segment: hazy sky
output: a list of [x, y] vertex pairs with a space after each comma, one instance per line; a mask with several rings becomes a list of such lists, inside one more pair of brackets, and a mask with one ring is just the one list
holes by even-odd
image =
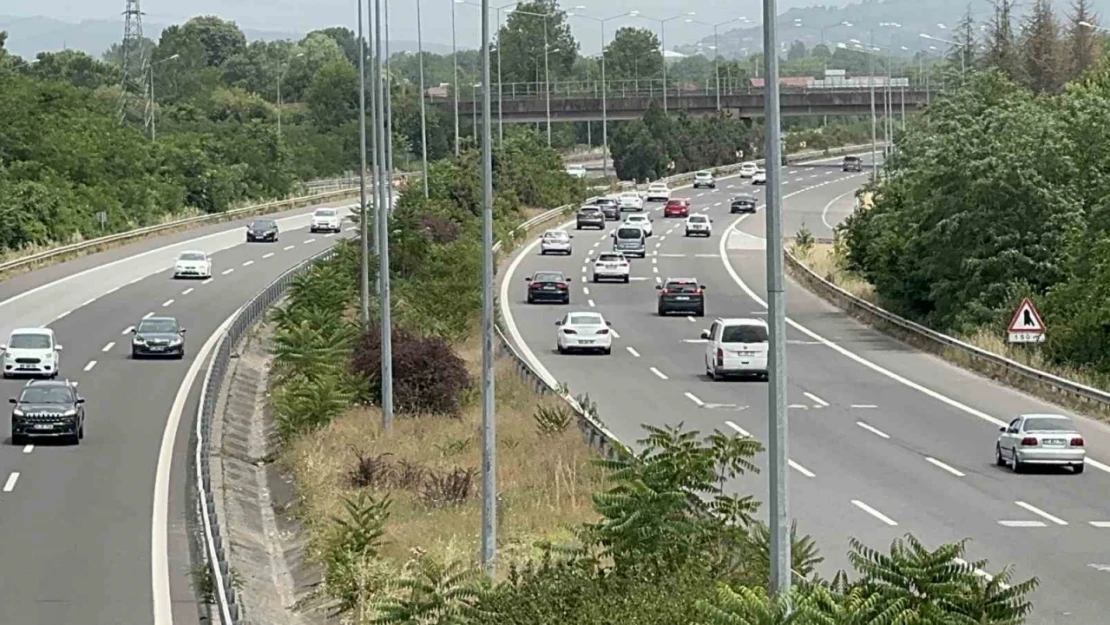
[[[241, 27], [262, 30], [303, 32], [335, 25], [344, 25], [355, 29], [357, 4], [354, 0], [142, 0], [144, 19], [161, 24], [177, 23], [198, 14], [214, 14], [237, 22]], [[761, 23], [762, 4], [757, 0], [567, 0], [562, 4], [566, 8], [581, 5], [588, 7], [583, 13], [599, 17], [606, 17], [637, 9], [647, 16], [663, 19], [688, 11], [695, 11], [697, 20], [714, 24], [742, 16]], [[88, 19], [118, 20], [125, 5], [125, 0], [1, 0], [0, 14], [26, 17], [41, 16], [72, 22]], [[424, 37], [427, 42], [451, 44], [451, 0], [421, 0]], [[392, 40], [416, 40], [416, 0], [390, 0]], [[476, 47], [479, 39], [479, 7], [459, 3], [456, 7], [457, 35], [460, 46]], [[667, 47], [688, 43], [712, 33], [712, 29], [675, 20], [667, 24]], [[600, 36], [599, 25], [589, 20], [571, 18], [570, 22], [585, 54], [598, 50]], [[844, 6], [850, 0], [780, 0], [779, 10], [813, 5]], [[636, 18], [624, 18], [607, 23], [607, 36], [624, 25], [658, 28], [658, 23]], [[507, 4], [510, 0], [491, 0], [491, 8], [499, 4]]]

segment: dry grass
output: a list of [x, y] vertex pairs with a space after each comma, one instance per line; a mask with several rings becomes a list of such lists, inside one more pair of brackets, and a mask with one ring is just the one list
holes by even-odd
[[[1068, 380], [1080, 384], [1104, 390], [1110, 388], [1109, 380], [1104, 376], [1088, 370], [1060, 365], [1047, 361], [1039, 347], [1031, 345], [1010, 345], [1000, 334], [981, 329], [974, 334], [956, 336], [960, 340], [979, 348], [1012, 360], [1027, 366]], [[960, 351], [950, 349], [951, 355], [946, 354], [945, 358], [960, 365], [966, 358]]]
[[[499, 545], [501, 562], [520, 561], [538, 555], [537, 541], [565, 543], [573, 539], [572, 527], [595, 518], [590, 495], [602, 484], [602, 472], [591, 463], [592, 454], [574, 423], [564, 433], [545, 437], [537, 431], [532, 411], [540, 404], [557, 405], [555, 398], [539, 398], [517, 377], [510, 362], [501, 358], [496, 368], [499, 514]], [[325, 428], [292, 444], [283, 458], [293, 473], [304, 503], [303, 514], [314, 544], [321, 544], [335, 526], [331, 520], [342, 513], [343, 498], [357, 493], [348, 476], [357, 463], [357, 451], [368, 457], [388, 453], [390, 462], [417, 462], [435, 472], [480, 468], [480, 406], [474, 400], [459, 419], [424, 416], [397, 418], [389, 435], [381, 429], [378, 409], [352, 409]], [[374, 494], [387, 494], [394, 500], [383, 555], [401, 566], [409, 557], [416, 546], [442, 561], [474, 563], [478, 550], [480, 523], [480, 477], [475, 476], [471, 498], [462, 505], [434, 508], [422, 502], [416, 488], [384, 488]], [[460, 347], [459, 354], [472, 366], [480, 359], [480, 344], [473, 340]]]
[[855, 296], [871, 303], [876, 303], [876, 295], [873, 286], [858, 276], [844, 269], [834, 244], [820, 243], [815, 243], [807, 254], [801, 255], [796, 246], [792, 246], [791, 253], [810, 269], [818, 275]]

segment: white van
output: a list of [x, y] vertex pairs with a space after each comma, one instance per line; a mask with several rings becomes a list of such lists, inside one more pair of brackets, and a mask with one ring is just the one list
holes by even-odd
[[642, 258], [646, 257], [646, 238], [644, 230], [641, 227], [632, 225], [621, 225], [612, 233], [613, 243], [613, 251], [620, 252], [626, 256], [636, 256]]
[[769, 331], [767, 323], [761, 319], [741, 318], [717, 318], [709, 329], [702, 332], [701, 337], [707, 341], [705, 356], [705, 370], [708, 376], [717, 381], [731, 375], [754, 375], [766, 381], [768, 374]]
[[48, 328], [35, 327], [15, 329], [11, 332], [7, 343], [0, 345], [3, 355], [3, 378], [19, 376], [47, 377], [52, 378], [57, 377], [60, 364], [60, 353], [63, 347], [56, 343], [54, 331]]

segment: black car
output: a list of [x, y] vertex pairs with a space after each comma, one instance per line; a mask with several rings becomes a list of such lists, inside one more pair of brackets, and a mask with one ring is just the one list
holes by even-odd
[[610, 197], [605, 197], [595, 200], [594, 205], [598, 207], [602, 212], [606, 220], [615, 221], [621, 219], [621, 212], [617, 200]]
[[576, 229], [580, 230], [586, 227], [593, 227], [599, 229], [605, 229], [605, 216], [600, 208], [596, 206], [582, 206], [577, 213], [576, 222]]
[[700, 317], [705, 315], [705, 286], [699, 284], [695, 278], [673, 278], [667, 280], [664, 284], [655, 286], [659, 290], [657, 311], [660, 316], [675, 312], [680, 312]]
[[181, 360], [185, 354], [185, 329], [180, 327], [175, 317], [151, 317], [141, 321], [138, 327], [132, 329], [132, 358], [137, 359], [149, 356], [166, 356]]
[[84, 405], [85, 399], [77, 394], [77, 383], [66, 380], [35, 380], [28, 383], [23, 389], [18, 398], [9, 398], [13, 405], [11, 425], [11, 440], [13, 445], [23, 445], [30, 437], [57, 438], [76, 445], [84, 436], [85, 412]]
[[247, 227], [246, 242], [264, 241], [277, 242], [279, 238], [279, 230], [276, 221], [272, 219], [256, 219]]
[[754, 196], [745, 194], [732, 197], [730, 208], [730, 213], [756, 213], [756, 200]]
[[570, 296], [569, 285], [571, 278], [565, 276], [562, 272], [554, 271], [539, 271], [524, 280], [529, 283], [527, 302], [531, 304], [543, 301], [570, 304]]
[[842, 171], [849, 172], [862, 172], [862, 161], [860, 157], [856, 156], [845, 156], [842, 165]]

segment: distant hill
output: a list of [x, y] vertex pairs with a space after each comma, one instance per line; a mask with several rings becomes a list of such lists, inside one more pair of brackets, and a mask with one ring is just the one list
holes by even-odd
[[[119, 42], [122, 37], [123, 21], [89, 20], [73, 23], [42, 17], [17, 17], [0, 15], [0, 31], [8, 31], [9, 37], [5, 47], [11, 52], [25, 58], [32, 58], [41, 52], [68, 49], [81, 50], [97, 58], [114, 43]], [[242, 29], [248, 40], [300, 39], [306, 33], [298, 32], [285, 32]], [[156, 41], [167, 25], [144, 22], [144, 35]], [[417, 51], [416, 41], [391, 41], [391, 51]], [[437, 44], [425, 43], [425, 50], [439, 54], [450, 53], [450, 47]]]

